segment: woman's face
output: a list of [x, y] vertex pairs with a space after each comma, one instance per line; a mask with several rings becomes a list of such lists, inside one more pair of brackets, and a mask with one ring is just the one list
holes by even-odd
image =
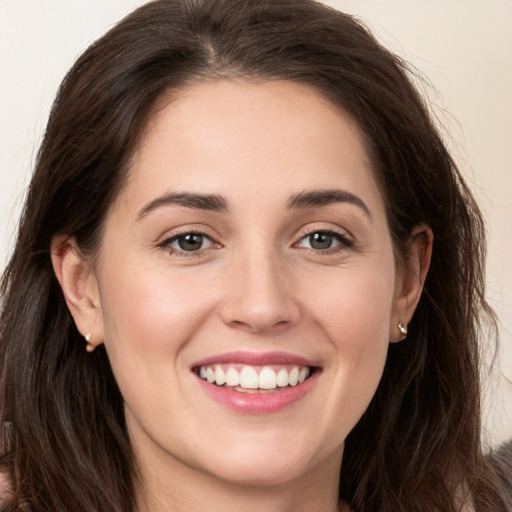
[[288, 482], [309, 472], [338, 468], [345, 438], [366, 409], [376, 389], [384, 367], [388, 343], [399, 336], [396, 325], [406, 311], [402, 272], [397, 273], [383, 199], [373, 176], [371, 164], [356, 126], [312, 89], [288, 82], [253, 84], [243, 82], [215, 81], [190, 87], [153, 115], [133, 160], [127, 183], [106, 219], [103, 242], [94, 275], [97, 321], [92, 338], [104, 342], [124, 400], [129, 434], [141, 462], [156, 471], [172, 468], [239, 483], [256, 484]]

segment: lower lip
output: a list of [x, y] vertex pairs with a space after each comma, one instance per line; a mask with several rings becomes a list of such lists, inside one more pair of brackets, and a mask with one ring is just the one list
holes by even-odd
[[318, 371], [315, 371], [308, 379], [294, 387], [287, 387], [274, 392], [250, 393], [240, 392], [220, 386], [217, 386], [196, 376], [202, 388], [208, 396], [217, 402], [235, 411], [245, 413], [256, 414], [277, 412], [297, 402], [305, 396], [313, 387], [318, 377]]

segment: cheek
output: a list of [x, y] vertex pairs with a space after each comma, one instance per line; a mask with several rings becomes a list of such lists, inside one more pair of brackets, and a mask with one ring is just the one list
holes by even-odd
[[[326, 407], [336, 419], [326, 427], [329, 431], [333, 425], [343, 425], [343, 436], [347, 435], [357, 422], [368, 406], [378, 386], [385, 363], [389, 344], [389, 322], [393, 300], [393, 275], [384, 269], [380, 272], [370, 274], [353, 272], [348, 272], [339, 280], [322, 293], [311, 293], [310, 308], [316, 310], [316, 318], [330, 342], [335, 356], [330, 361], [329, 374], [333, 376], [332, 383], [332, 393], [326, 397]], [[332, 432], [333, 438], [339, 436], [335, 426]]]
[[[105, 332], [105, 345], [113, 372], [124, 400], [128, 416], [132, 415], [132, 420], [145, 422], [144, 418], [149, 418], [157, 424], [168, 425], [173, 411], [184, 406], [179, 397], [185, 396], [181, 375], [188, 374], [188, 368], [182, 356], [185, 348], [201, 324], [201, 319], [207, 316], [212, 301], [208, 291], [197, 289], [198, 282], [175, 275], [171, 276], [165, 266], [151, 268], [131, 262], [125, 265], [117, 264], [104, 269], [100, 290], [103, 299], [102, 304]], [[148, 432], [153, 427], [146, 425]], [[172, 394], [171, 390], [181, 390]]]
[[394, 290], [394, 277], [388, 266], [371, 272], [362, 270], [348, 269], [339, 272], [338, 276], [329, 280], [324, 280], [325, 285], [320, 289], [312, 285], [307, 294], [309, 296], [308, 307], [312, 314], [317, 317], [320, 324], [327, 330], [332, 341], [340, 350], [356, 357], [368, 348], [373, 348], [389, 341], [389, 321], [392, 309]]
[[338, 297], [340, 310], [333, 334], [337, 348], [340, 353], [339, 363], [346, 368], [344, 375], [350, 375], [351, 382], [350, 386], [361, 392], [373, 392], [379, 381], [385, 361], [389, 342], [389, 319], [391, 314], [393, 290], [383, 273], [380, 279], [376, 278], [359, 279], [355, 282], [347, 282], [345, 287]]
[[135, 262], [128, 262], [124, 264], [116, 264], [103, 269], [100, 291], [105, 329], [105, 344], [112, 364], [124, 372], [144, 372], [156, 374], [159, 367], [168, 372], [168, 366], [178, 364], [175, 360], [180, 349], [192, 336], [211, 307], [212, 299], [209, 291], [199, 286], [201, 279], [190, 280], [186, 275], [171, 275], [165, 266], [148, 268]]

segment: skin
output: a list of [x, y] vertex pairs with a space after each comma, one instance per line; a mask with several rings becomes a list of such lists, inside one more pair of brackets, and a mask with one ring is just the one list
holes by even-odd
[[[53, 263], [79, 331], [91, 334], [91, 346], [104, 343], [125, 402], [127, 424], [145, 487], [139, 498], [141, 510], [338, 511], [337, 489], [344, 440], [368, 406], [382, 375], [389, 343], [402, 340], [397, 322], [409, 323], [418, 300], [428, 266], [432, 240], [430, 229], [420, 226], [414, 231], [410, 260], [397, 267], [385, 214], [385, 205], [359, 131], [347, 117], [311, 89], [289, 82], [250, 83], [215, 80], [189, 87], [167, 105], [164, 98], [149, 123], [134, 158], [127, 183], [106, 218], [103, 244], [93, 266], [81, 257], [73, 242], [64, 236], [54, 238]], [[199, 360], [227, 352], [242, 350], [257, 353], [282, 351], [309, 359], [319, 368], [316, 381], [305, 397], [278, 412], [251, 414], [232, 410], [206, 396], [191, 368]], [[229, 205], [223, 212], [172, 204], [154, 204], [165, 193], [219, 194]], [[304, 191], [341, 189], [360, 200], [290, 208], [290, 199]], [[184, 252], [175, 236], [198, 231], [205, 234], [200, 250]], [[310, 234], [335, 231], [330, 249], [311, 247]]]

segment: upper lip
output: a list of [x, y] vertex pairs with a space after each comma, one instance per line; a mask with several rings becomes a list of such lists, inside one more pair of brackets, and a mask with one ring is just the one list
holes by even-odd
[[216, 355], [198, 361], [191, 366], [195, 367], [206, 366], [214, 364], [226, 364], [230, 363], [257, 366], [275, 365], [284, 364], [290, 364], [300, 366], [310, 367], [319, 366], [313, 362], [303, 357], [285, 352], [272, 352], [258, 353], [247, 351], [237, 351], [235, 352], [229, 352]]

